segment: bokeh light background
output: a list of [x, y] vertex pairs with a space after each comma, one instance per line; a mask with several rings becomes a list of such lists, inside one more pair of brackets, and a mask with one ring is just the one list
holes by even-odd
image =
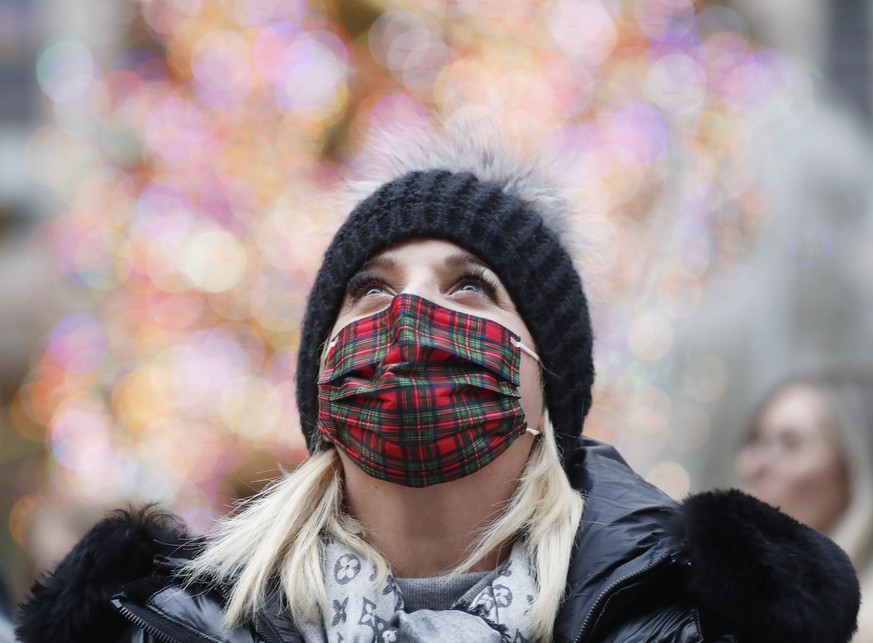
[[[710, 281], [745, 256], [768, 219], [768, 197], [757, 181], [762, 141], [797, 122], [811, 100], [812, 84], [806, 69], [789, 56], [751, 43], [739, 14], [719, 4], [686, 0], [453, 0], [306, 2], [302, 0], [153, 0], [125, 5], [111, 20], [114, 46], [97, 48], [74, 38], [57, 37], [42, 46], [34, 69], [52, 121], [29, 136], [26, 169], [64, 205], [47, 230], [59, 277], [55, 288], [66, 307], [12, 404], [12, 423], [20, 438], [44, 446], [47, 454], [27, 484], [15, 488], [8, 529], [23, 550], [41, 506], [107, 506], [153, 500], [181, 514], [197, 530], [206, 530], [250, 479], [264, 478], [306, 457], [294, 401], [295, 353], [307, 292], [330, 236], [344, 214], [335, 207], [340, 180], [384, 123], [419, 125], [473, 110], [486, 111], [499, 121], [581, 155], [571, 171], [574, 184], [588, 194], [610, 239], [590, 276], [596, 299], [598, 382], [586, 433], [615, 442], [643, 473], [677, 496], [689, 490], [693, 479], [684, 460], [706, 445], [711, 428], [704, 405], [724, 392], [728, 369], [715, 355], [682, 355], [675, 341], [684, 321], [698, 310]], [[680, 391], [663, 385], [679, 368], [685, 383]]]

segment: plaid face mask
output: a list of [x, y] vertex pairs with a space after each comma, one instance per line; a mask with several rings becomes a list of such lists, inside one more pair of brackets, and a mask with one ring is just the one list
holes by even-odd
[[513, 332], [491, 320], [441, 307], [419, 296], [404, 294], [396, 295], [388, 308], [345, 326], [328, 347], [323, 371], [319, 379], [319, 431], [352, 459], [367, 475], [411, 487], [422, 487], [458, 479], [479, 470], [503, 453], [526, 429], [519, 391], [521, 350], [534, 355]]

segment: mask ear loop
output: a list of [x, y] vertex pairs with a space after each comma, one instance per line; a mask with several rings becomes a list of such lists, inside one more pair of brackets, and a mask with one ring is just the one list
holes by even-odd
[[[510, 343], [515, 346], [528, 355], [540, 364], [542, 364], [540, 357], [531, 349], [525, 345], [519, 340], [515, 340], [514, 338], [510, 338]], [[541, 431], [527, 426], [524, 432], [531, 434], [536, 439], [540, 438], [543, 435]]]
[[510, 338], [510, 343], [514, 346], [518, 347], [522, 351], [535, 360], [540, 364], [540, 368], [544, 371], [548, 373], [554, 377], [555, 373], [546, 368], [543, 364], [541, 359], [538, 354], [524, 344], [514, 338]]
[[510, 343], [520, 349], [539, 363], [541, 363], [540, 357], [531, 349], [525, 345], [520, 341], [510, 337]]

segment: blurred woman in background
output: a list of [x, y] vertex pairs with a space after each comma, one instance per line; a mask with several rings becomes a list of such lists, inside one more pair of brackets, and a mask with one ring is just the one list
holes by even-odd
[[873, 489], [873, 369], [837, 368], [832, 367], [791, 377], [777, 385], [764, 399], [753, 416], [747, 440], [737, 460], [737, 475], [747, 491], [805, 524], [829, 536], [847, 552], [861, 579], [863, 596], [867, 597], [859, 617], [859, 632], [854, 640], [862, 643], [873, 642]]

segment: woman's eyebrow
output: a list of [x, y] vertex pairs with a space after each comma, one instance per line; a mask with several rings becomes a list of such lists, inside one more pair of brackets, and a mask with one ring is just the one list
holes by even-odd
[[446, 258], [445, 263], [450, 267], [458, 269], [471, 264], [483, 267], [491, 271], [491, 268], [486, 263], [474, 255], [466, 252], [459, 252], [451, 255]]
[[397, 263], [392, 257], [378, 256], [364, 262], [356, 272], [357, 273], [376, 268], [391, 269], [396, 267]]

